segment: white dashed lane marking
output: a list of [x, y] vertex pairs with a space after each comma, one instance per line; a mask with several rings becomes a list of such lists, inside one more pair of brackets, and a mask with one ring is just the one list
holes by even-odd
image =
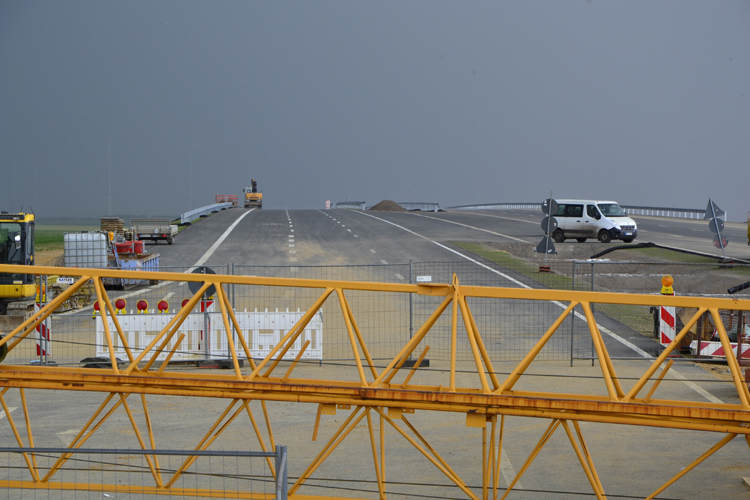
[[370, 249], [370, 252], [374, 254], [377, 252], [373, 249]]
[[395, 276], [399, 279], [404, 280], [404, 277], [398, 273], [395, 273]]
[[381, 263], [384, 263], [382, 264], [386, 265], [389, 263], [385, 260], [382, 260], [381, 258]]

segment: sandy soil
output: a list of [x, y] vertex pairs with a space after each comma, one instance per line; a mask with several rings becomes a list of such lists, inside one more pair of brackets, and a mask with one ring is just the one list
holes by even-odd
[[63, 248], [58, 250], [52, 250], [36, 251], [35, 253], [36, 265], [45, 266], [62, 266], [64, 262], [64, 252]]

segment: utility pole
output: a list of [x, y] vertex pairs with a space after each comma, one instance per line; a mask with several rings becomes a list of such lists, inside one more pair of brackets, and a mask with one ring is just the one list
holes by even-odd
[[108, 187], [108, 216], [112, 216], [112, 139], [125, 135], [128, 132], [125, 132], [112, 136], [107, 135], [99, 128], [90, 121], [88, 122], [108, 140], [108, 170], [109, 174]]

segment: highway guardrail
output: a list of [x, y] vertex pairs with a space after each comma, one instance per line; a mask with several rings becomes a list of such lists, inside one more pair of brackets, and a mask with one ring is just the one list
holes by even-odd
[[[639, 215], [674, 218], [699, 219], [703, 219], [706, 209], [662, 207], [654, 207], [625, 205], [621, 205], [623, 209], [627, 211], [629, 215]], [[541, 203], [492, 203], [490, 204], [484, 204], [466, 205], [449, 207], [450, 210], [541, 210]], [[726, 222], [726, 214], [722, 217]]]
[[223, 210], [232, 206], [232, 202], [227, 202], [223, 203], [217, 203], [210, 205], [198, 208], [182, 214], [180, 218], [180, 223], [183, 224], [191, 222], [201, 217], [201, 216], [208, 215], [214, 211]]

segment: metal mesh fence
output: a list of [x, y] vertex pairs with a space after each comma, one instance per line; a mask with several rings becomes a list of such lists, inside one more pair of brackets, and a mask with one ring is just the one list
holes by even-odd
[[[405, 294], [361, 291], [346, 291], [345, 296], [373, 359], [381, 359], [393, 357], [409, 338], [409, 295]], [[365, 281], [387, 283], [409, 283], [409, 264], [397, 264], [357, 266], [301, 266], [287, 267], [265, 266], [234, 266], [234, 273], [238, 275], [326, 280]], [[240, 311], [281, 312], [290, 311], [301, 316], [322, 295], [323, 289], [245, 286], [235, 285], [231, 291], [236, 310]], [[321, 315], [323, 329], [322, 358], [326, 360], [349, 360], [353, 358], [353, 351], [338, 296], [334, 292], [322, 306]], [[364, 360], [364, 353], [360, 350], [360, 354]]]
[[[750, 266], [592, 261], [550, 261], [548, 270], [541, 270], [539, 264], [514, 260], [495, 264], [478, 257], [476, 261], [415, 263], [357, 266], [236, 266], [229, 264], [208, 264], [216, 274], [392, 283], [451, 283], [455, 273], [461, 285], [588, 290], [654, 294], [654, 305], [658, 304], [662, 276], [669, 273], [675, 280], [674, 288], [677, 294], [715, 294], [750, 280]], [[441, 298], [422, 295], [380, 292], [345, 291], [345, 295], [372, 356], [376, 360], [388, 359], [394, 356], [440, 304]], [[468, 305], [492, 359], [500, 361], [515, 360], [522, 358], [562, 312], [565, 305], [545, 301], [469, 298]], [[108, 352], [100, 332], [101, 324], [90, 300], [87, 305], [51, 316], [44, 326], [13, 349], [5, 362], [18, 364], [53, 362], [64, 366], [107, 362]], [[249, 321], [266, 321], [245, 332], [254, 357], [258, 357], [322, 295], [324, 289], [229, 285], [226, 291], [238, 316], [246, 313]], [[174, 360], [193, 360], [207, 358], [229, 358], [228, 348], [221, 334], [224, 327], [217, 304], [208, 300], [198, 305], [192, 314], [188, 335], [178, 347], [174, 340], [167, 348], [176, 350]], [[167, 313], [172, 313], [193, 295], [187, 282], [161, 282], [112, 288], [107, 292], [114, 305], [119, 298], [126, 301], [119, 321], [146, 321], [138, 315], [138, 301], [146, 301], [149, 314], [158, 316], [158, 303], [168, 302]], [[315, 321], [320, 335], [308, 335], [311, 341], [306, 356], [326, 360], [352, 360], [353, 352], [338, 296], [334, 293], [327, 299]], [[598, 304], [593, 308], [599, 325], [616, 335], [653, 337], [658, 319], [656, 307]], [[591, 338], [581, 310], [577, 308], [577, 317], [569, 316], [539, 356], [538, 360], [563, 360], [592, 357]], [[450, 357], [451, 318], [450, 307], [436, 323], [417, 351], [429, 345], [431, 359], [444, 360]], [[136, 354], [160, 331], [159, 324], [153, 323], [139, 328], [131, 346]], [[459, 360], [470, 360], [472, 355], [462, 318], [459, 314], [457, 355]], [[191, 267], [173, 267], [162, 271], [191, 272]], [[116, 357], [126, 362], [124, 350], [117, 348]], [[677, 311], [678, 323], [690, 311]], [[293, 350], [293, 355], [302, 348], [302, 341]], [[750, 288], [737, 294], [746, 298]]]
[[168, 493], [163, 489], [157, 494], [155, 472], [166, 484], [189, 458], [185, 450], [162, 450], [146, 458], [141, 450], [76, 450], [46, 482], [33, 482], [30, 470], [30, 464], [42, 479], [53, 468], [57, 468], [57, 460], [67, 449], [44, 448], [34, 452], [23, 454], [8, 447], [0, 450], [0, 498], [14, 499], [55, 499], [66, 500], [94, 498], [147, 499], [164, 498], [166, 492], [170, 498], [185, 498], [206, 497], [210, 491], [213, 497], [230, 498], [250, 498], [250, 494], [265, 498], [276, 498], [277, 485], [264, 459], [259, 453], [214, 450], [202, 452], [175, 482]]

